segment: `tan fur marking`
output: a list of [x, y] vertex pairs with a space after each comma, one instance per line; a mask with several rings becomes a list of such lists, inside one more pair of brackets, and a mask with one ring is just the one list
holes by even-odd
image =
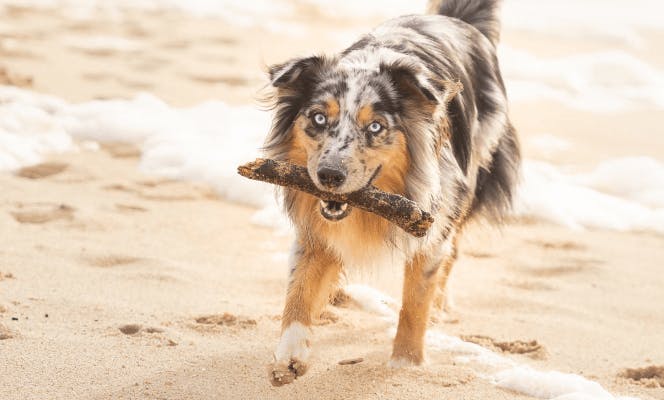
[[373, 108], [371, 105], [367, 105], [361, 107], [358, 112], [356, 117], [358, 125], [361, 127], [365, 127], [375, 120], [375, 117]]
[[293, 219], [302, 232], [308, 232], [311, 236], [327, 243], [336, 243], [357, 252], [352, 256], [357, 259], [365, 259], [380, 250], [390, 229], [390, 223], [374, 214], [355, 209], [344, 220], [334, 223], [325, 220], [319, 212], [320, 204], [319, 199], [304, 193], [296, 192], [293, 207], [294, 214]]
[[287, 294], [282, 320], [282, 329], [286, 328], [294, 322], [298, 322], [310, 327], [313, 319], [318, 316], [331, 297], [333, 290], [337, 285], [341, 268], [341, 262], [322, 247], [314, 247], [306, 243], [299, 243], [304, 247], [302, 255], [298, 261]]
[[326, 106], [327, 118], [335, 120], [339, 118], [340, 110], [340, 106], [337, 100], [333, 98], [326, 100]]
[[300, 115], [296, 120], [291, 131], [291, 144], [288, 155], [289, 161], [295, 164], [306, 167], [308, 150], [315, 146], [313, 140], [308, 136], [304, 130], [308, 123], [306, 117]]
[[445, 116], [445, 117], [441, 118], [441, 121], [438, 127], [439, 135], [435, 138], [435, 142], [434, 147], [436, 154], [440, 155], [443, 148], [443, 144], [451, 140], [451, 135], [449, 119]]
[[373, 184], [380, 189], [392, 193], [405, 194], [405, 179], [410, 167], [410, 158], [408, 152], [406, 138], [402, 132], [397, 132], [394, 142], [391, 146], [378, 149], [368, 149], [367, 152], [370, 159], [378, 164], [383, 166], [380, 173]]
[[425, 270], [427, 259], [422, 255], [417, 255], [405, 266], [402, 307], [399, 317], [399, 322], [393, 346], [392, 360], [405, 360], [413, 364], [418, 365], [424, 361], [424, 337], [427, 326], [432, 299], [437, 281], [437, 274], [425, 278]]

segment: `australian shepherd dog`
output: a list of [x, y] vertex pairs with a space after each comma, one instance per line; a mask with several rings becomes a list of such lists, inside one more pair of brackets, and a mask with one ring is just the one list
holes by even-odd
[[495, 51], [499, 38], [499, 0], [441, 0], [430, 3], [430, 14], [406, 16], [387, 21], [337, 55], [297, 58], [269, 68], [274, 100], [274, 122], [265, 147], [267, 156], [305, 166], [312, 180], [324, 192], [349, 193], [371, 184], [385, 191], [404, 195], [432, 214], [436, 221], [425, 237], [415, 238], [379, 217], [339, 202], [325, 202], [302, 192], [286, 189], [282, 193], [284, 206], [297, 232], [290, 262], [290, 277], [282, 320], [282, 331], [269, 372], [273, 385], [288, 384], [307, 371], [312, 320], [316, 319], [332, 294], [345, 267], [373, 263], [387, 254], [403, 261], [404, 273], [402, 304], [390, 362], [391, 366], [418, 365], [424, 361], [423, 345], [430, 309], [441, 302], [439, 298], [457, 255], [457, 241], [467, 221], [481, 216], [497, 222], [509, 210], [519, 174], [520, 152], [516, 133], [509, 119], [506, 94]]

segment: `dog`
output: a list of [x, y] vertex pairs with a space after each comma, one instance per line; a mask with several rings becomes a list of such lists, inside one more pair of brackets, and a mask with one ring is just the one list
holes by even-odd
[[384, 23], [337, 55], [297, 58], [269, 68], [275, 118], [265, 144], [266, 156], [304, 166], [317, 187], [328, 192], [349, 193], [370, 185], [407, 197], [432, 214], [436, 221], [424, 238], [414, 238], [379, 217], [339, 202], [326, 202], [296, 190], [282, 189], [283, 205], [296, 230], [280, 338], [268, 373], [274, 386], [290, 383], [307, 371], [310, 348], [309, 336], [312, 324], [330, 298], [345, 267], [368, 264], [386, 255], [403, 261], [405, 266], [402, 305], [389, 365], [396, 367], [421, 364], [424, 359], [424, 336], [432, 304], [444, 304], [440, 297], [457, 256], [457, 242], [466, 223], [476, 217], [499, 223], [509, 211], [519, 177], [520, 149], [516, 131], [509, 119], [506, 93], [495, 51], [500, 35], [499, 0], [438, 0], [429, 4], [429, 14], [399, 17]]

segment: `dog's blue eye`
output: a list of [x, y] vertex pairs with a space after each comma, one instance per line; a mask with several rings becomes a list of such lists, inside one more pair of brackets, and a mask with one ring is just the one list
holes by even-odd
[[327, 119], [322, 113], [317, 113], [312, 117], [313, 121], [316, 125], [320, 127], [325, 126]]
[[383, 130], [383, 126], [379, 123], [377, 122], [373, 122], [369, 125], [368, 130], [369, 132], [373, 134], [376, 134], [382, 131]]

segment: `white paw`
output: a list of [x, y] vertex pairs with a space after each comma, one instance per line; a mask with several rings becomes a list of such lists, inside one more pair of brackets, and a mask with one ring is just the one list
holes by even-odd
[[388, 367], [394, 369], [400, 369], [416, 365], [412, 362], [412, 361], [405, 358], [393, 358], [388, 361]]
[[273, 385], [278, 386], [291, 383], [298, 377], [303, 375], [306, 371], [308, 367], [306, 363], [310, 354], [309, 333], [309, 329], [300, 323], [294, 322], [290, 326], [283, 330], [280, 340], [274, 355], [275, 362], [269, 366], [269, 377]]
[[388, 364], [389, 368], [399, 369], [408, 367], [419, 366], [426, 362], [424, 354], [416, 355], [411, 355], [407, 353], [400, 353], [397, 355], [393, 354]]

